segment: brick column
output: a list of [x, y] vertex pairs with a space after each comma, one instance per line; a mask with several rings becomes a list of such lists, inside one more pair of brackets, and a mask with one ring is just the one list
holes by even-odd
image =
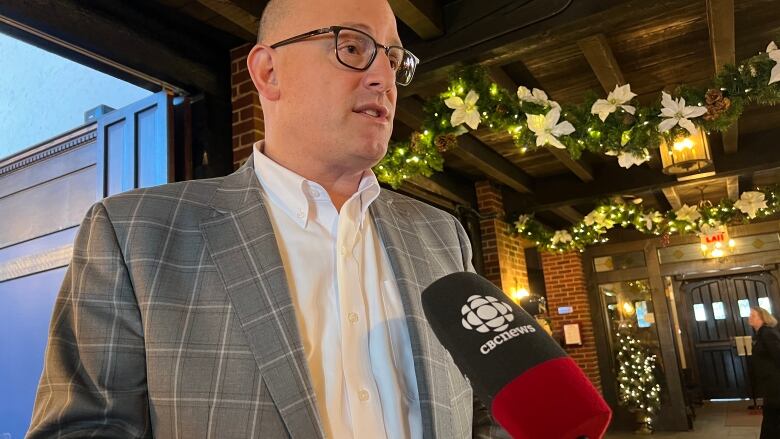
[[246, 64], [246, 57], [253, 46], [251, 42], [231, 50], [231, 67], [232, 111], [232, 136], [233, 166], [236, 170], [250, 153], [253, 143], [264, 138], [264, 123], [263, 114], [259, 99], [259, 95], [251, 80]]
[[481, 217], [480, 223], [484, 268], [484, 276], [507, 294], [514, 288], [528, 288], [528, 277], [524, 249], [521, 245], [520, 239], [510, 233], [510, 226], [504, 221], [505, 215], [501, 190], [489, 181], [481, 181], [476, 184], [478, 206]]
[[[552, 321], [552, 328], [555, 333], [562, 332], [564, 324], [579, 323], [583, 345], [579, 347], [573, 346], [565, 347], [569, 354], [584, 371], [596, 388], [601, 389], [601, 380], [598, 368], [598, 360], [594, 335], [583, 264], [582, 253], [576, 252], [558, 253], [542, 252], [541, 257], [548, 302], [549, 315]], [[558, 315], [558, 307], [570, 306], [574, 309], [571, 314]]]

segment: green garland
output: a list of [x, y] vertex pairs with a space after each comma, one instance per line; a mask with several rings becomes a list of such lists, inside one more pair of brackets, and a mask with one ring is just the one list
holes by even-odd
[[[663, 213], [645, 207], [640, 203], [626, 203], [621, 197], [607, 200], [599, 205], [581, 221], [569, 229], [554, 231], [537, 221], [530, 215], [520, 215], [514, 223], [514, 230], [520, 237], [536, 243], [541, 250], [562, 252], [576, 250], [582, 251], [588, 245], [607, 242], [606, 231], [615, 227], [632, 228], [649, 235], [657, 235], [676, 233], [687, 235], [702, 233], [706, 228], [735, 223], [746, 223], [752, 220], [766, 217], [780, 212], [780, 190], [776, 187], [761, 190], [744, 192], [740, 201], [752, 194], [761, 194], [766, 207], [758, 208], [752, 217], [746, 212], [740, 202], [726, 199], [715, 205], [707, 204], [695, 207], [684, 206], [680, 210]], [[683, 209], [688, 211], [685, 216]]]
[[[441, 153], [457, 145], [456, 137], [468, 131], [464, 125], [452, 126], [451, 119], [453, 110], [444, 103], [452, 97], [463, 99], [472, 91], [479, 95], [476, 105], [480, 116], [479, 125], [495, 131], [510, 133], [517, 147], [523, 152], [538, 148], [536, 134], [528, 128], [527, 115], [545, 115], [559, 105], [553, 101], [534, 102], [520, 101], [516, 94], [500, 87], [490, 79], [485, 70], [478, 66], [468, 66], [456, 72], [445, 92], [427, 101], [424, 107], [425, 117], [423, 124], [411, 137], [409, 141], [390, 143], [387, 154], [375, 168], [378, 179], [397, 189], [405, 180], [417, 175], [429, 176], [435, 171], [442, 171], [444, 161]], [[634, 99], [625, 103], [637, 107], [633, 115], [620, 107], [603, 121], [590, 111], [598, 96], [591, 94], [580, 105], [564, 105], [561, 109], [561, 121], [570, 122], [575, 132], [557, 137], [572, 158], [578, 158], [585, 149], [594, 153], [616, 155], [628, 153], [636, 157], [646, 157], [648, 150], [659, 148], [661, 137], [657, 126], [663, 119], [660, 115], [660, 104], [647, 107], [638, 106]], [[728, 65], [714, 79], [711, 87], [705, 89], [682, 86], [675, 90], [674, 97], [683, 97], [687, 105], [708, 107], [708, 114], [690, 119], [696, 126], [707, 131], [723, 131], [736, 122], [746, 104], [769, 105], [780, 103], [780, 83], [770, 84], [771, 71], [777, 63], [766, 53], [760, 53], [735, 66]], [[688, 132], [679, 125], [663, 134], [669, 140]]]

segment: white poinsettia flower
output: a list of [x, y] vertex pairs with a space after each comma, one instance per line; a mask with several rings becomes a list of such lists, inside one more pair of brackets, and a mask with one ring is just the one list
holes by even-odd
[[583, 223], [588, 226], [596, 226], [596, 228], [609, 229], [614, 226], [614, 221], [608, 219], [606, 214], [596, 209], [595, 209], [583, 218]]
[[479, 94], [473, 90], [470, 90], [464, 100], [456, 96], [448, 98], [444, 102], [446, 106], [454, 110], [451, 119], [452, 126], [455, 127], [464, 123], [472, 129], [476, 130], [481, 120], [479, 111], [476, 103], [479, 98]]
[[678, 220], [693, 222], [702, 217], [695, 206], [689, 206], [685, 203], [682, 207], [675, 212], [676, 218]]
[[530, 90], [524, 86], [519, 86], [517, 92], [518, 99], [522, 102], [530, 102], [541, 106], [555, 108], [560, 108], [560, 106], [557, 102], [550, 100], [545, 92], [537, 88]]
[[518, 217], [514, 224], [516, 228], [519, 232], [522, 232], [525, 228], [527, 224], [531, 217], [530, 215], [524, 214]]
[[775, 61], [775, 65], [772, 69], [770, 75], [769, 85], [775, 82], [780, 81], [780, 51], [775, 43], [773, 41], [769, 43], [766, 51], [768, 56]]
[[560, 108], [553, 108], [545, 115], [527, 115], [527, 124], [529, 129], [536, 134], [536, 146], [542, 146], [549, 144], [560, 149], [565, 149], [565, 147], [558, 139], [559, 136], [571, 134], [575, 129], [572, 124], [567, 121], [558, 123], [560, 116]]
[[616, 111], [619, 107], [631, 114], [635, 113], [635, 107], [630, 105], [626, 105], [630, 100], [637, 96], [637, 95], [630, 90], [630, 84], [626, 84], [622, 86], [616, 85], [614, 90], [608, 94], [607, 99], [599, 99], [592, 105], [591, 112], [593, 114], [597, 114], [603, 123], [610, 114]]
[[629, 152], [621, 152], [618, 156], [618, 162], [620, 166], [627, 169], [634, 165], [638, 166], [650, 160], [650, 155], [647, 149], [644, 149], [642, 155], [635, 155], [635, 153]]
[[653, 230], [653, 225], [662, 222], [664, 218], [660, 212], [656, 211], [652, 211], [642, 215], [641, 219], [645, 226], [647, 230]]
[[756, 191], [743, 192], [739, 200], [734, 203], [734, 206], [742, 212], [748, 215], [749, 218], [754, 219], [759, 209], [768, 207], [767, 206], [764, 193]]
[[569, 232], [565, 230], [559, 230], [554, 232], [554, 234], [552, 238], [552, 244], [557, 244], [562, 243], [564, 244], [572, 241], [573, 239]]
[[689, 119], [699, 117], [707, 113], [707, 109], [702, 106], [686, 106], [686, 102], [682, 97], [675, 100], [666, 92], [662, 92], [662, 107], [660, 116], [665, 118], [658, 126], [659, 132], [665, 132], [678, 125], [687, 130], [690, 134], [694, 135], [698, 132], [696, 127]]

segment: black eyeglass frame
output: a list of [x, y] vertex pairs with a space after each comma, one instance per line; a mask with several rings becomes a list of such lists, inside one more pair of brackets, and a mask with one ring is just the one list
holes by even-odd
[[[404, 86], [408, 85], [414, 77], [414, 73], [420, 60], [410, 51], [400, 46], [386, 46], [379, 43], [369, 34], [361, 30], [353, 28], [340, 26], [330, 26], [330, 27], [318, 29], [294, 36], [270, 45], [270, 48], [275, 49], [282, 46], [306, 40], [312, 37], [328, 33], [333, 33], [335, 41], [338, 42], [338, 35], [340, 31], [347, 30], [359, 33], [366, 36], [374, 43], [375, 49], [371, 58], [363, 68], [359, 68], [348, 64], [343, 61], [339, 55], [337, 43], [334, 49], [336, 57], [340, 64], [357, 71], [364, 71], [368, 70], [376, 59], [380, 47], [389, 58], [389, 49], [396, 48], [401, 49], [405, 54], [414, 60], [414, 66], [412, 70], [412, 74], [408, 82], [403, 83], [396, 80], [397, 84]], [[404, 60], [403, 58], [399, 63], [399, 67], [395, 71], [397, 72]]]

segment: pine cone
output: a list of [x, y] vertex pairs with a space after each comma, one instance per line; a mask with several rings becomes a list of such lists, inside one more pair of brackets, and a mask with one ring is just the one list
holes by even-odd
[[456, 147], [458, 143], [457, 138], [454, 134], [446, 134], [437, 136], [434, 140], [434, 143], [437, 149], [441, 154]]
[[629, 126], [633, 125], [636, 121], [636, 117], [633, 115], [627, 112], [623, 112], [622, 122], [624, 126]]
[[705, 120], [712, 121], [717, 119], [728, 110], [731, 104], [731, 100], [727, 97], [724, 97], [721, 91], [716, 89], [709, 89], [706, 94], [705, 97], [707, 112], [703, 117]]
[[411, 134], [410, 145], [410, 149], [413, 154], [419, 154], [422, 150], [421, 139], [422, 141], [422, 136], [420, 132], [415, 131]]

